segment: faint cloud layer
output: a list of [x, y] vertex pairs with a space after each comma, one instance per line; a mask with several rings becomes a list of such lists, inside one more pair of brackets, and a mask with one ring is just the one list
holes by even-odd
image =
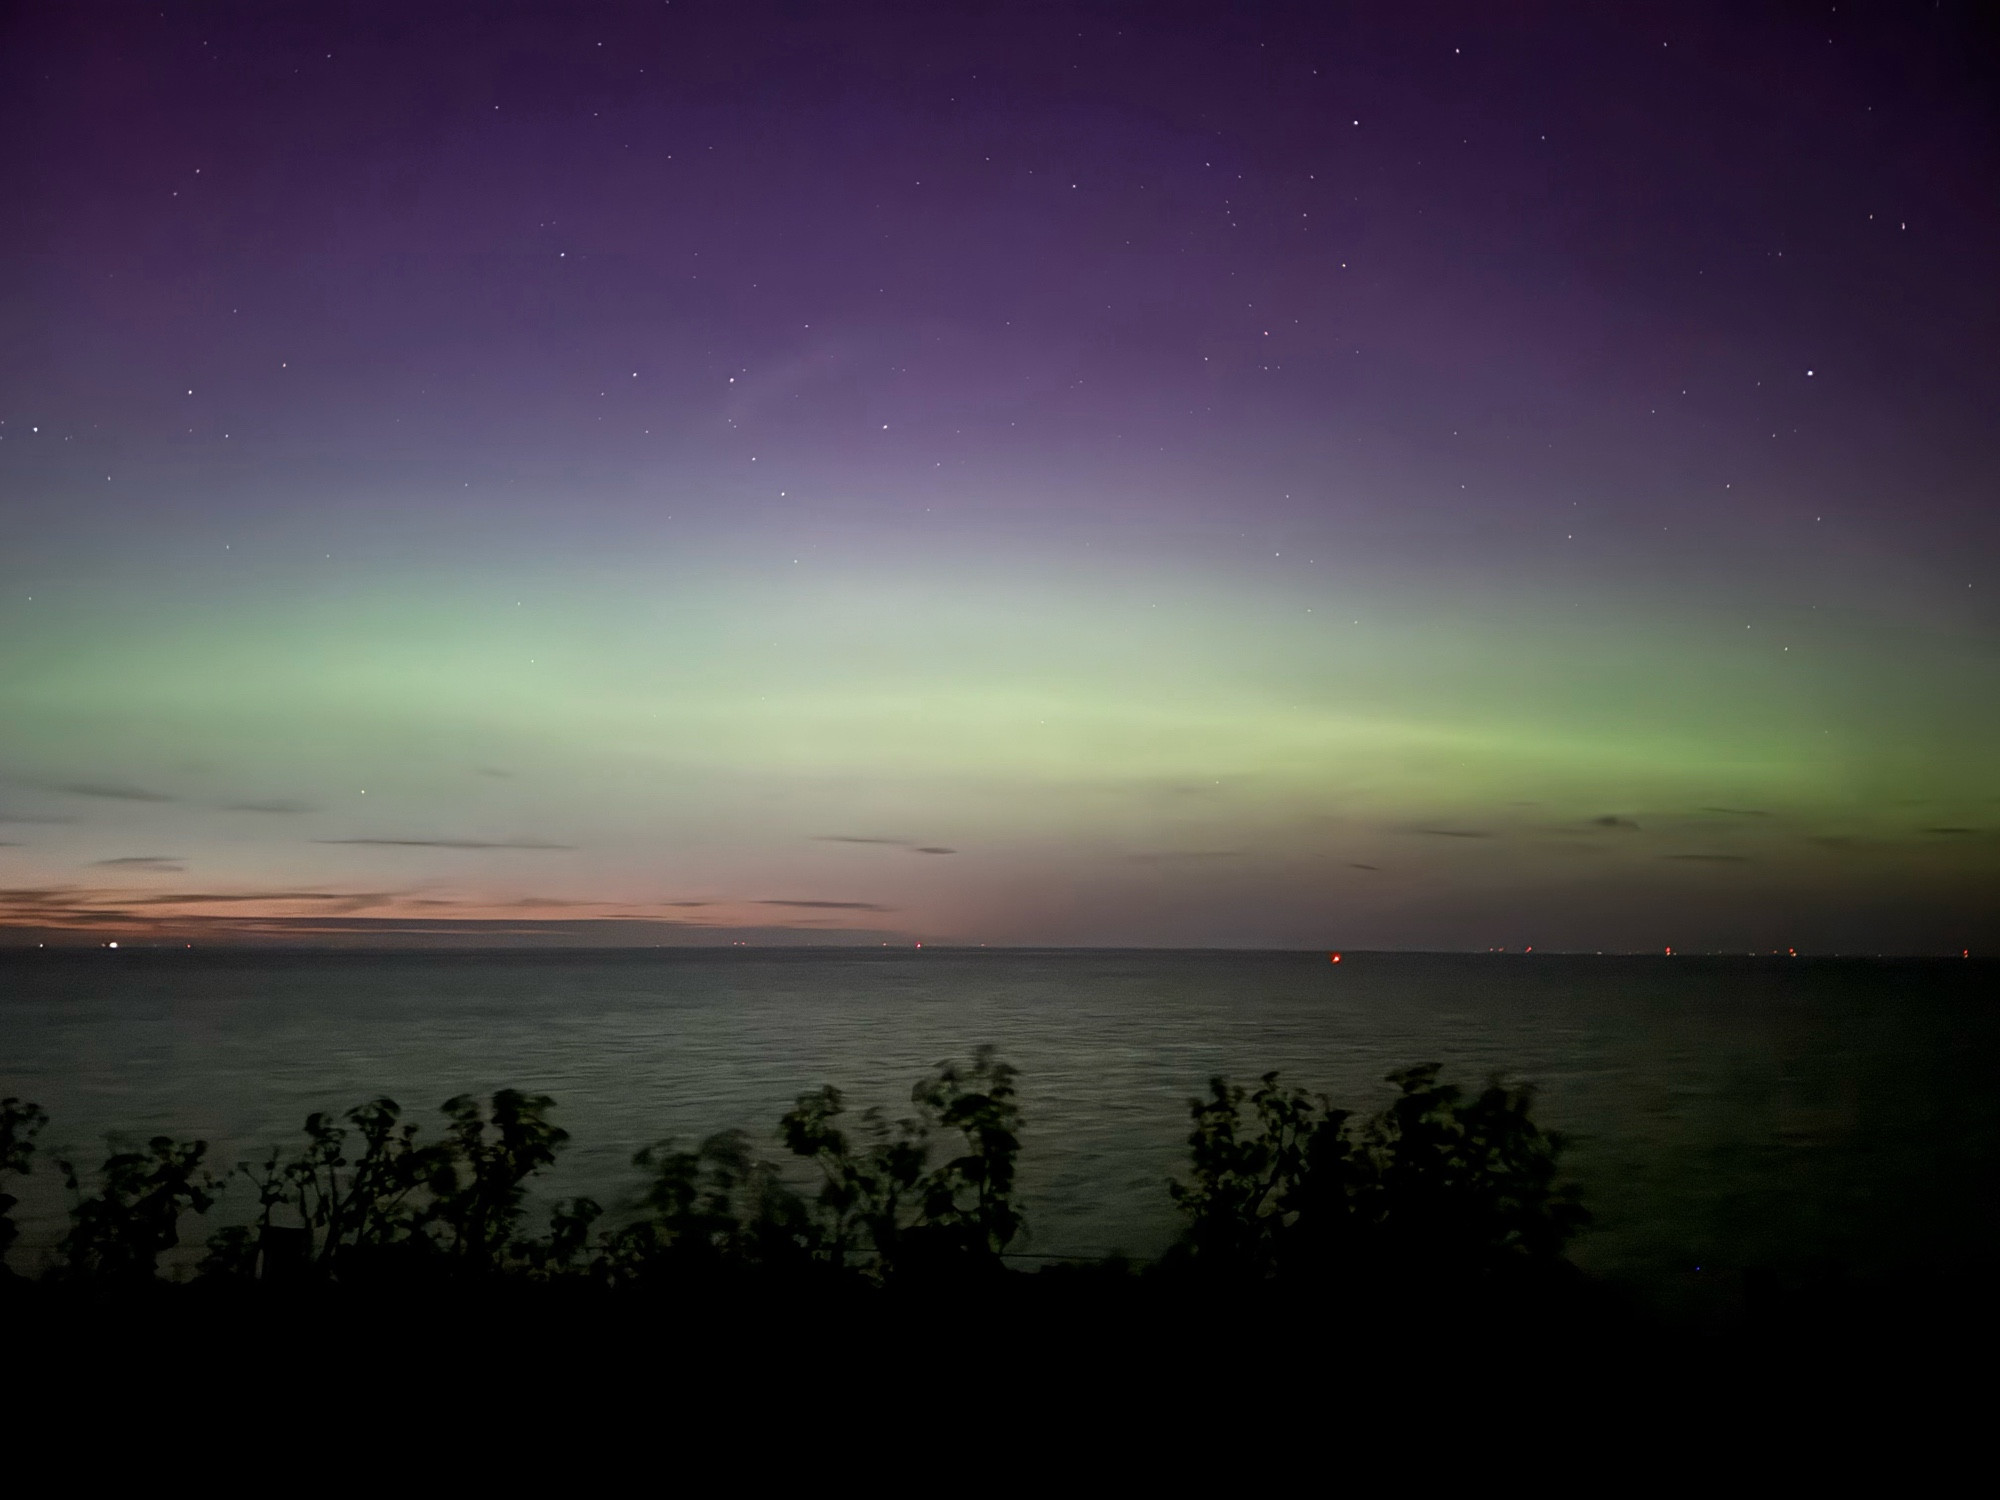
[[155, 892], [143, 894], [115, 887], [53, 886], [43, 887], [0, 888], [0, 926], [31, 926], [93, 930], [126, 929], [153, 931], [189, 918], [164, 914], [160, 909], [253, 904], [310, 904], [323, 911], [355, 912], [397, 900], [400, 893], [282, 890], [254, 892]]
[[[599, 907], [596, 916], [498, 917], [490, 902], [418, 896], [406, 891], [339, 891], [296, 889], [220, 891], [192, 890], [141, 892], [112, 886], [67, 885], [0, 888], [0, 931], [8, 929], [132, 938], [283, 939], [335, 932], [391, 937], [429, 934], [474, 938], [580, 937], [593, 933], [619, 943], [642, 941], [643, 932], [712, 933], [716, 938], [752, 936], [777, 941], [803, 940], [815, 932], [823, 942], [888, 936], [812, 923], [790, 926], [696, 925], [663, 912], [735, 904], [692, 900], [642, 904], [620, 912], [595, 902], [525, 896], [502, 904], [521, 912]], [[813, 912], [870, 912], [891, 910], [869, 902], [773, 898], [751, 904]], [[428, 913], [420, 918], [402, 914], [416, 907]]]
[[256, 893], [225, 893], [191, 892], [166, 893], [128, 899], [129, 904], [154, 906], [179, 904], [196, 905], [263, 903], [315, 903], [333, 906], [342, 910], [355, 911], [397, 900], [400, 892], [343, 893], [304, 891], [277, 891]]

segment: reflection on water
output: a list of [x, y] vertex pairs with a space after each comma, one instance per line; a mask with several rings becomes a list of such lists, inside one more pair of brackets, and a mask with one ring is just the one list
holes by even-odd
[[[1183, 1156], [1187, 1100], [1216, 1071], [1247, 1079], [1273, 1067], [1352, 1106], [1377, 1107], [1390, 1068], [1436, 1058], [1467, 1082], [1499, 1069], [1541, 1085], [1540, 1119], [1576, 1141], [1568, 1162], [1599, 1222], [1574, 1253], [1592, 1268], [1659, 1281], [1751, 1265], [1839, 1262], [1859, 1270], [1974, 1255], [2000, 1230], [2000, 970], [1979, 963], [1375, 955], [1107, 952], [771, 950], [357, 955], [214, 954], [123, 950], [0, 956], [0, 1092], [38, 1099], [54, 1117], [45, 1142], [96, 1160], [103, 1134], [206, 1136], [222, 1164], [295, 1137], [304, 1114], [387, 1092], [423, 1119], [448, 1095], [509, 1085], [554, 1094], [573, 1144], [543, 1193], [589, 1192], [614, 1205], [635, 1187], [631, 1151], [666, 1134], [690, 1140], [731, 1124], [767, 1131], [798, 1094], [825, 1081], [893, 1109], [930, 1065], [989, 1041], [1022, 1070], [1022, 1194], [1037, 1252], [1157, 1252], [1177, 1227], [1162, 1183]], [[47, 1167], [21, 1187], [24, 1248], [52, 1238], [62, 1202]]]

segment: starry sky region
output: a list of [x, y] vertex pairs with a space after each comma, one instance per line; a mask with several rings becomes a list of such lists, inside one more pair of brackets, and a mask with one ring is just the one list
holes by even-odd
[[1994, 35], [1977, 7], [674, 4], [10, 7], [0, 37], [0, 942], [822, 942], [1950, 952], [2000, 943], [2000, 207]]

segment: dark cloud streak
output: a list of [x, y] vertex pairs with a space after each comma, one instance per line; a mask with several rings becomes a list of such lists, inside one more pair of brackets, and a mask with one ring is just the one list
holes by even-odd
[[914, 853], [932, 855], [953, 854], [958, 851], [949, 847], [919, 844], [913, 840], [903, 838], [879, 836], [824, 835], [814, 837], [813, 841], [855, 845], [901, 848]]
[[761, 906], [821, 910], [849, 910], [879, 912], [887, 912], [895, 909], [869, 902], [792, 899], [762, 899], [752, 903]]
[[149, 803], [164, 803], [179, 800], [173, 796], [123, 784], [88, 782], [54, 783], [52, 789], [74, 795], [109, 800]]
[[576, 845], [532, 840], [468, 840], [372, 838], [314, 839], [316, 844], [329, 845], [406, 848], [429, 848], [459, 850], [514, 850], [551, 851], [574, 850]]

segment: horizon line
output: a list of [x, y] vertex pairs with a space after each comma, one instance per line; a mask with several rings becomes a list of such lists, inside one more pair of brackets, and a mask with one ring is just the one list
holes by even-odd
[[1012, 942], [799, 942], [742, 940], [729, 942], [625, 944], [386, 942], [303, 943], [239, 938], [204, 941], [141, 939], [11, 942], [0, 937], [0, 954], [47, 952], [183, 952], [208, 951], [299, 954], [411, 954], [426, 953], [518, 955], [529, 954], [598, 955], [664, 953], [808, 952], [833, 954], [910, 953], [1128, 953], [1323, 956], [1334, 962], [1352, 958], [1410, 957], [1567, 958], [1657, 958], [1939, 960], [1970, 961], [1994, 956], [1971, 953], [1969, 949], [1884, 951], [1768, 949], [1759, 950], [1655, 948], [1633, 949], [1399, 947], [1395, 948], [1342, 948], [1315, 946], [1018, 943]]

